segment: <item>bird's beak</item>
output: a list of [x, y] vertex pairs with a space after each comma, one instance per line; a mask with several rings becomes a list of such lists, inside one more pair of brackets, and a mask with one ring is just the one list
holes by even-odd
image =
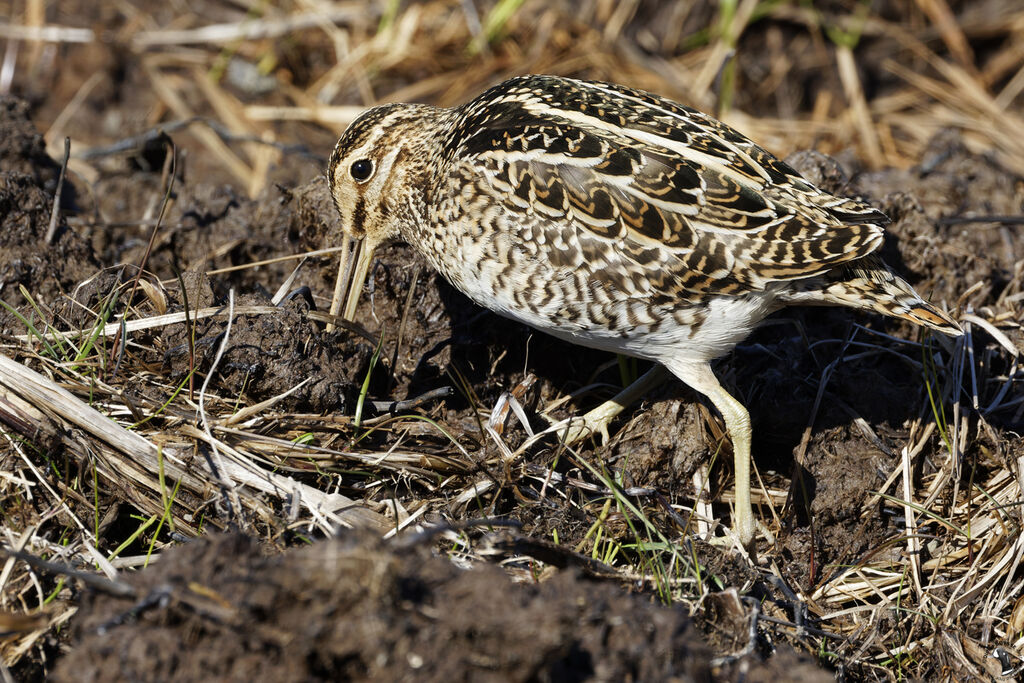
[[[342, 320], [353, 321], [362, 289], [378, 242], [367, 237], [358, 241], [346, 235], [343, 242], [330, 313], [333, 317], [341, 313]], [[328, 325], [328, 331], [333, 329], [335, 325]]]
[[355, 264], [350, 282], [342, 316], [344, 320], [353, 321], [358, 303], [377, 244], [367, 236], [355, 244], [354, 250]]

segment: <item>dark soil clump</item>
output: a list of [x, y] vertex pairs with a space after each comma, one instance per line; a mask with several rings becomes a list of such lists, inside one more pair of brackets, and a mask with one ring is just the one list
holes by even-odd
[[165, 597], [166, 605], [151, 604], [136, 616], [138, 601], [93, 594], [86, 597], [75, 625], [74, 644], [54, 673], [58, 681], [146, 680], [161, 676], [178, 680], [421, 680], [425, 681], [656, 680], [705, 681], [711, 678], [710, 655], [681, 609], [656, 606], [643, 597], [625, 594], [611, 584], [589, 582], [568, 571], [539, 584], [513, 584], [502, 570], [486, 564], [466, 571], [432, 554], [429, 545], [390, 544], [349, 536], [270, 557], [251, 539], [229, 535], [199, 540], [165, 553], [155, 566], [128, 579], [139, 598]]

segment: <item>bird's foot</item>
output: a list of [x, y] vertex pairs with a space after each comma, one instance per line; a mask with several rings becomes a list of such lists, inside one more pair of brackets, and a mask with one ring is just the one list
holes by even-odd
[[607, 444], [609, 440], [608, 426], [626, 407], [636, 402], [645, 394], [662, 383], [669, 375], [662, 365], [656, 365], [612, 398], [588, 412], [581, 418], [574, 418], [569, 422], [568, 429], [562, 432], [562, 441], [567, 445], [572, 445], [598, 433], [602, 439], [602, 445]]
[[737, 551], [741, 554], [749, 558], [752, 564], [758, 564], [757, 545], [758, 532], [767, 540], [769, 547], [775, 544], [774, 534], [760, 521], [755, 521], [756, 533], [753, 528], [745, 534], [741, 528], [727, 528], [726, 536], [718, 536], [710, 538], [707, 542], [711, 545]]
[[623, 406], [618, 403], [614, 399], [606, 402], [588, 412], [584, 416], [571, 418], [565, 430], [559, 433], [563, 443], [567, 445], [573, 445], [595, 435], [600, 435], [602, 445], [607, 444], [610, 439], [608, 427], [614, 418], [623, 410]]

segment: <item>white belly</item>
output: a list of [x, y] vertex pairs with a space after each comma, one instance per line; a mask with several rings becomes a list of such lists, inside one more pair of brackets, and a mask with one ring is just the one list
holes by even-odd
[[[454, 285], [477, 303], [506, 317], [523, 323], [561, 339], [592, 348], [658, 361], [668, 358], [689, 361], [707, 361], [725, 355], [750, 334], [759, 323], [777, 308], [775, 293], [771, 291], [739, 296], [717, 296], [698, 306], [682, 303], [676, 306], [651, 309], [642, 297], [619, 301], [609, 300], [605, 293], [592, 291], [570, 301], [556, 297], [537, 306], [525, 307], [508, 288], [494, 289], [495, 276], [485, 266], [473, 273], [462, 273], [463, 280]], [[570, 306], [578, 309], [575, 317], [566, 311]], [[531, 287], [530, 283], [524, 281], [520, 286]], [[587, 315], [588, 309], [595, 310], [594, 315]]]

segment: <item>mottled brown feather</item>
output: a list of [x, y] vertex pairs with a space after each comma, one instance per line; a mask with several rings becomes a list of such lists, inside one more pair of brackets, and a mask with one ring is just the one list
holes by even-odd
[[[503, 182], [478, 184], [482, 195], [510, 212], [532, 213], [538, 209], [581, 241], [595, 239], [617, 251], [622, 260], [608, 266], [646, 268], [652, 264], [634, 259], [637, 244], [662, 248], [665, 259], [657, 267], [668, 271], [665, 294], [688, 296], [763, 289], [772, 282], [809, 278], [874, 251], [881, 243], [885, 216], [867, 205], [821, 192], [802, 179], [795, 171], [726, 125], [668, 100], [620, 86], [600, 84], [601, 90], [549, 77], [526, 77], [505, 82], [459, 109], [450, 144], [450, 192], [460, 192], [466, 177], [499, 177]], [[663, 139], [666, 144], [679, 143], [712, 156], [733, 171], [729, 176], [650, 140], [641, 141], [624, 134], [622, 129], [638, 130]], [[654, 111], [613, 99], [617, 96], [658, 106]], [[585, 116], [588, 120], [572, 120], [569, 114]]]

